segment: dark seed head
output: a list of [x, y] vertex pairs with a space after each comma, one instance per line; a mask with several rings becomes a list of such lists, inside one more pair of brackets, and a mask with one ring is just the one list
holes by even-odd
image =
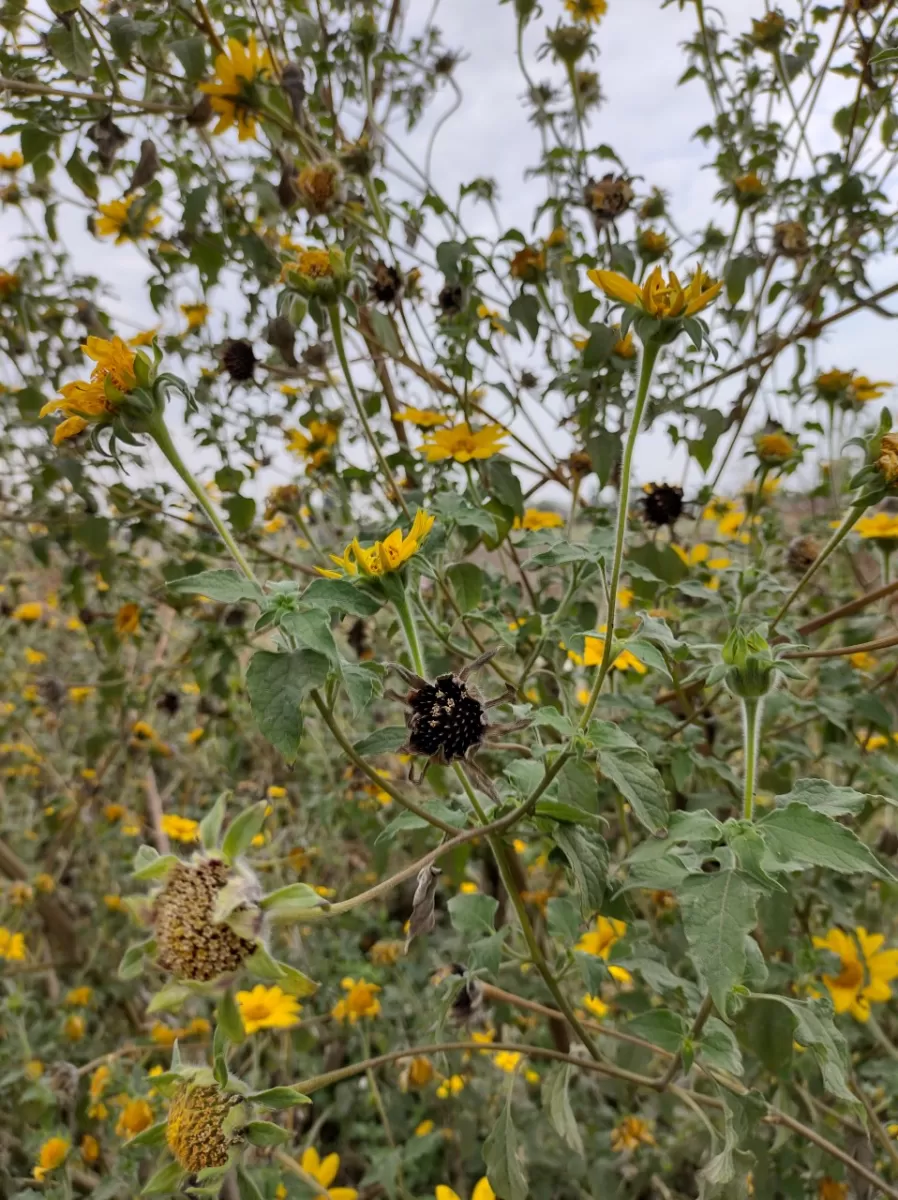
[[164, 693], [157, 699], [156, 704], [157, 710], [165, 712], [171, 715], [175, 715], [179, 711], [181, 702], [180, 696], [177, 692], [169, 690]]
[[487, 721], [486, 714], [482, 703], [456, 675], [448, 674], [439, 677], [432, 683], [409, 693], [406, 721], [409, 732], [408, 745], [413, 753], [427, 757], [438, 757], [446, 763], [463, 757], [482, 742]]
[[657, 527], [674, 524], [683, 511], [683, 489], [677, 486], [651, 483], [647, 487], [641, 502], [644, 519], [650, 525]]
[[222, 352], [222, 362], [225, 369], [234, 381], [243, 382], [252, 379], [256, 364], [256, 358], [251, 343], [244, 339], [236, 339], [225, 342]]
[[464, 288], [459, 284], [453, 284], [447, 283], [441, 290], [438, 296], [438, 303], [442, 314], [447, 317], [456, 316], [461, 312], [464, 304]]
[[802, 575], [813, 565], [820, 553], [821, 547], [817, 539], [809, 535], [801, 535], [794, 538], [790, 543], [787, 550], [787, 564], [790, 570], [797, 574]]
[[401, 293], [403, 285], [402, 275], [396, 268], [380, 260], [374, 267], [371, 282], [371, 290], [376, 299], [381, 303], [386, 305], [395, 303]]

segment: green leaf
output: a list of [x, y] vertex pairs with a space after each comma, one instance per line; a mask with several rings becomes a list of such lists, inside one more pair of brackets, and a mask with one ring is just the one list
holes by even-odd
[[340, 660], [328, 617], [322, 609], [312, 609], [301, 612], [291, 612], [284, 615], [281, 620], [281, 626], [300, 646], [321, 653], [336, 665]]
[[354, 744], [354, 749], [360, 756], [372, 756], [385, 753], [395, 753], [406, 740], [408, 735], [406, 728], [401, 726], [387, 726], [375, 731]]
[[158, 1012], [177, 1011], [192, 993], [188, 986], [175, 982], [171, 982], [166, 984], [152, 996], [146, 1010], [149, 1015]]
[[572, 946], [577, 942], [580, 932], [580, 918], [579, 911], [567, 897], [553, 897], [548, 900], [547, 909], [548, 928], [551, 936], [559, 938], [566, 946]]
[[460, 893], [449, 900], [447, 904], [453, 928], [466, 938], [493, 933], [495, 928], [495, 917], [499, 902], [494, 897], [481, 893]]
[[743, 982], [747, 961], [745, 940], [755, 925], [758, 891], [755, 885], [738, 870], [726, 869], [713, 874], [692, 875], [683, 881], [678, 891], [684, 928], [692, 960], [710, 992], [719, 1013], [726, 1015], [728, 997], [732, 989]]
[[168, 48], [177, 58], [184, 69], [186, 77], [192, 81], [201, 79], [206, 72], [206, 45], [205, 38], [198, 36], [168, 41]]
[[736, 304], [742, 298], [747, 281], [759, 266], [758, 260], [752, 255], [736, 255], [729, 263], [725, 272], [727, 294], [730, 304]]
[[601, 906], [607, 885], [610, 856], [607, 844], [600, 836], [579, 825], [559, 824], [553, 832], [555, 843], [567, 859], [576, 884], [582, 915], [587, 918]]
[[164, 878], [180, 860], [174, 855], [169, 854], [161, 856], [154, 851], [152, 859], [141, 853], [153, 848], [142, 846], [135, 857], [135, 865], [131, 875], [135, 880], [142, 881], [158, 880]]
[[365, 712], [376, 695], [380, 695], [381, 687], [381, 680], [376, 671], [365, 666], [342, 662], [341, 667], [341, 678], [352, 708], [353, 716], [357, 718]]
[[295, 1088], [287, 1086], [281, 1086], [250, 1094], [247, 1099], [261, 1107], [273, 1110], [280, 1110], [293, 1107], [297, 1105], [311, 1103], [310, 1098]]
[[234, 1044], [240, 1044], [245, 1040], [246, 1034], [238, 1007], [231, 991], [227, 990], [220, 998], [216, 1015], [216, 1030], [221, 1029], [226, 1038]]
[[542, 1086], [542, 1102], [550, 1123], [557, 1134], [575, 1153], [582, 1156], [584, 1152], [583, 1141], [570, 1101], [568, 1092], [571, 1074], [571, 1064], [563, 1064], [559, 1069], [547, 1075]]
[[118, 968], [118, 979], [129, 980], [135, 978], [141, 974], [145, 958], [155, 949], [155, 942], [152, 938], [131, 946], [125, 951]]
[[240, 1200], [264, 1200], [264, 1195], [242, 1165], [238, 1165], [236, 1175], [238, 1196]]
[[[894, 881], [895, 877], [879, 862], [868, 847], [858, 839], [854, 832], [823, 812], [813, 810], [803, 803], [794, 802], [765, 816], [757, 825], [767, 847], [779, 862], [779, 870], [796, 871], [811, 867], [821, 867], [843, 874], [868, 873], [886, 881]], [[777, 869], [773, 864], [768, 864], [768, 870]]]
[[76, 18], [67, 23], [61, 22], [56, 23], [47, 35], [47, 44], [58, 61], [73, 75], [79, 78], [88, 78], [91, 72], [92, 62], [92, 44], [81, 30], [80, 23]]
[[487, 1177], [496, 1195], [504, 1200], [528, 1200], [528, 1184], [523, 1162], [523, 1154], [518, 1145], [517, 1133], [511, 1116], [512, 1090], [510, 1086], [505, 1104], [494, 1124], [491, 1132], [484, 1142], [482, 1151], [487, 1170]]
[[823, 779], [805, 779], [796, 781], [789, 792], [776, 798], [777, 807], [783, 807], [795, 803], [801, 803], [818, 812], [823, 812], [830, 816], [853, 815], [860, 811], [870, 797], [850, 787], [841, 787]]
[[126, 1142], [126, 1147], [139, 1146], [147, 1146], [158, 1147], [164, 1145], [166, 1141], [166, 1132], [167, 1122], [163, 1120], [152, 1125], [148, 1128], [137, 1134]]
[[679, 1051], [688, 1033], [689, 1028], [683, 1016], [668, 1009], [654, 1009], [637, 1015], [626, 1023], [626, 1032], [631, 1033], [671, 1052]]
[[78, 189], [91, 200], [96, 201], [99, 196], [99, 186], [95, 174], [80, 156], [80, 151], [76, 149], [71, 156], [66, 164], [66, 171]]
[[752, 1154], [739, 1148], [742, 1139], [731, 1109], [728, 1096], [724, 1108], [724, 1145], [698, 1174], [700, 1186], [699, 1200], [749, 1200], [748, 1178], [754, 1159]]
[[199, 829], [201, 842], [203, 849], [209, 851], [218, 847], [221, 834], [229, 792], [222, 792], [213, 806], [200, 823]]
[[222, 505], [228, 513], [230, 521], [235, 531], [244, 532], [252, 526], [256, 511], [256, 503], [254, 499], [239, 495], [232, 495], [222, 501]]
[[362, 585], [357, 585], [345, 580], [330, 580], [322, 578], [314, 581], [306, 588], [301, 597], [302, 601], [330, 611], [338, 611], [360, 616], [370, 616], [378, 612], [382, 606], [382, 602]]
[[230, 570], [209, 570], [171, 580], [167, 585], [170, 590], [180, 594], [198, 594], [220, 603], [237, 603], [244, 600], [250, 600], [259, 604], [262, 600], [262, 594], [258, 586], [237, 572]]
[[644, 749], [631, 737], [611, 722], [593, 721], [589, 727], [589, 737], [598, 750], [598, 767], [602, 774], [614, 784], [629, 803], [636, 817], [650, 832], [656, 832], [666, 826], [668, 814], [667, 799], [662, 777]]
[[248, 667], [246, 681], [252, 710], [262, 732], [290, 763], [298, 753], [303, 727], [300, 705], [307, 692], [325, 682], [328, 672], [328, 659], [311, 650], [300, 650], [290, 653], [256, 652]]
[[812, 1052], [820, 1068], [824, 1084], [832, 1095], [844, 1100], [856, 1107], [858, 1102], [848, 1083], [850, 1060], [848, 1046], [833, 1021], [831, 1004], [825, 1000], [802, 1001], [785, 996], [770, 994], [760, 994], [752, 998], [778, 1003], [786, 1007], [794, 1019], [794, 1040]]
[[490, 490], [495, 499], [505, 506], [513, 511], [516, 516], [523, 516], [524, 508], [523, 492], [520, 481], [509, 463], [500, 458], [493, 458], [486, 464]]
[[251, 844], [253, 839], [262, 830], [268, 806], [266, 801], [261, 801], [240, 813], [230, 824], [222, 844], [222, 856], [231, 863], [244, 854]]
[[270, 1121], [249, 1121], [242, 1131], [243, 1136], [253, 1145], [264, 1147], [282, 1145], [291, 1139], [291, 1132]]
[[697, 1048], [698, 1056], [703, 1063], [717, 1069], [725, 1071], [740, 1078], [743, 1071], [742, 1056], [734, 1034], [731, 1029], [716, 1017], [710, 1017], [707, 1021]]
[[484, 585], [484, 573], [479, 567], [472, 563], [462, 562], [449, 567], [446, 572], [461, 611], [467, 613], [475, 610], [481, 605]]
[[141, 1195], [160, 1195], [180, 1192], [180, 1184], [187, 1174], [177, 1161], [172, 1161], [156, 1172], [144, 1186]]
[[275, 890], [264, 897], [259, 905], [275, 921], [285, 921], [293, 919], [312, 909], [322, 907], [327, 903], [312, 887], [303, 883], [294, 883]]
[[376, 339], [387, 353], [391, 356], [398, 359], [402, 358], [403, 351], [391, 318], [376, 308], [370, 308], [368, 312], [368, 317]]

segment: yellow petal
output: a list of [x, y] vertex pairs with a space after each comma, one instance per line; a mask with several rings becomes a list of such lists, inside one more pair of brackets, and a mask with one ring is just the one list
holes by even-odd
[[641, 295], [639, 287], [622, 275], [611, 271], [594, 269], [587, 272], [588, 278], [599, 287], [610, 298], [626, 304], [635, 305], [639, 304]]

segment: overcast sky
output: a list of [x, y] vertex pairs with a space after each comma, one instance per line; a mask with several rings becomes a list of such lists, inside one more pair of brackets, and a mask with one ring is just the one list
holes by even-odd
[[[710, 104], [701, 81], [676, 86], [686, 64], [679, 45], [694, 32], [694, 5], [661, 7], [661, 0], [612, 0], [595, 39], [601, 52], [595, 64], [606, 101], [588, 129], [588, 144], [610, 143], [645, 186], [659, 186], [671, 194], [671, 210], [679, 227], [688, 233], [702, 228], [713, 213], [717, 177], [705, 167], [710, 152], [692, 133], [710, 117]], [[539, 142], [521, 101], [524, 85], [514, 56], [515, 22], [513, 5], [491, 0], [441, 0], [436, 19], [447, 46], [465, 54], [454, 75], [464, 94], [463, 108], [439, 131], [433, 163], [434, 180], [440, 191], [453, 198], [460, 184], [482, 175], [497, 180], [502, 224], [527, 230], [535, 208], [544, 195], [542, 182], [526, 180], [524, 173], [538, 162]], [[147, 263], [134, 249], [96, 240], [85, 231], [83, 209], [64, 214], [59, 225], [77, 270], [99, 274], [116, 296], [107, 307], [122, 334], [157, 323], [143, 287]], [[820, 366], [856, 367], [873, 378], [898, 379], [894, 329], [874, 315], [864, 312], [839, 324], [815, 350]], [[643, 436], [635, 466], [640, 480], [662, 478], [678, 481], [685, 465], [683, 458], [671, 454], [669, 439], [661, 427]], [[836, 144], [829, 124], [832, 112], [853, 95], [853, 84], [831, 77], [808, 131], [816, 149]], [[535, 54], [547, 24], [554, 24], [562, 12], [561, 0], [545, 0], [543, 16], [531, 24], [524, 51], [533, 78], [559, 76], [548, 60], [537, 62]], [[394, 130], [406, 151], [421, 162], [432, 122], [455, 100], [447, 86], [438, 97], [427, 120], [410, 135]], [[719, 4], [732, 32], [746, 31], [762, 6], [754, 0], [724, 0]], [[410, 0], [405, 27], [406, 35], [421, 29], [433, 8], [432, 0]], [[549, 408], [540, 419], [548, 437], [566, 452], [564, 436], [555, 432], [555, 417]], [[895, 278], [895, 259], [873, 272], [874, 283], [881, 286]], [[213, 303], [222, 310], [241, 311], [222, 287], [213, 293]], [[495, 228], [488, 214], [465, 208], [473, 227]], [[16, 216], [0, 216], [0, 235], [16, 235]], [[122, 122], [137, 139], [142, 135], [139, 120]], [[179, 302], [200, 298], [187, 287], [177, 297]], [[178, 329], [181, 317], [168, 317], [165, 328]], [[620, 227], [623, 237], [632, 233], [631, 217]], [[792, 371], [789, 357], [780, 369], [784, 380]], [[597, 160], [593, 173], [601, 175], [607, 166]], [[797, 7], [788, 0], [782, 6], [788, 14]], [[519, 353], [522, 362], [530, 350], [527, 342]], [[112, 193], [116, 185], [109, 179], [103, 186]], [[73, 192], [68, 179], [62, 190]]]

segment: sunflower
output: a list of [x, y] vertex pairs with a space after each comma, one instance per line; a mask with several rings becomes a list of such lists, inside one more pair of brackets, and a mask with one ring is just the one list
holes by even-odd
[[255, 135], [256, 125], [253, 109], [256, 103], [253, 88], [257, 81], [262, 80], [272, 71], [273, 66], [269, 52], [259, 50], [254, 33], [245, 47], [237, 38], [228, 38], [228, 51], [217, 56], [215, 60], [216, 79], [200, 85], [199, 90], [210, 96], [213, 111], [220, 115], [213, 133], [218, 134], [225, 132], [236, 122], [240, 142], [250, 139]]
[[155, 227], [161, 222], [161, 217], [152, 207], [141, 202], [136, 211], [132, 212], [137, 195], [132, 194], [98, 206], [100, 216], [95, 222], [94, 229], [99, 236], [114, 236], [117, 245], [130, 240], [137, 241], [147, 238]]
[[406, 422], [420, 428], [431, 428], [446, 424], [450, 418], [439, 412], [431, 409], [421, 409], [409, 406], [394, 415], [393, 419], [398, 422]]
[[610, 299], [635, 307], [648, 315], [661, 320], [692, 316], [710, 305], [722, 289], [723, 281], [711, 281], [700, 268], [696, 269], [692, 280], [686, 289], [682, 287], [676, 274], [672, 272], [666, 281], [660, 268], [656, 267], [641, 287], [624, 276], [612, 271], [594, 269], [587, 272], [589, 279], [600, 287]]
[[340, 1166], [340, 1156], [335, 1153], [328, 1155], [322, 1160], [317, 1150], [313, 1147], [308, 1147], [303, 1153], [300, 1163], [302, 1170], [315, 1181], [331, 1200], [357, 1200], [358, 1193], [355, 1189], [339, 1187], [334, 1188], [330, 1186], [336, 1177]]
[[576, 20], [584, 21], [588, 23], [598, 23], [607, 11], [607, 0], [565, 0], [565, 7], [568, 13]]
[[296, 1025], [300, 1019], [301, 1007], [295, 997], [289, 995], [277, 986], [268, 987], [259, 983], [250, 991], [240, 991], [235, 995], [243, 1025], [247, 1034], [251, 1034], [261, 1029], [289, 1029]]
[[378, 985], [362, 980], [356, 981], [348, 977], [341, 980], [341, 986], [348, 994], [336, 1003], [330, 1014], [339, 1022], [347, 1020], [352, 1024], [363, 1018], [373, 1018], [380, 1014], [381, 1008], [377, 993], [381, 990]]
[[546, 510], [531, 508], [527, 508], [524, 512], [523, 518], [515, 518], [513, 528], [534, 531], [564, 527], [564, 518], [558, 513]]
[[287, 431], [287, 449], [292, 453], [307, 460], [309, 472], [319, 469], [332, 458], [332, 448], [338, 440], [338, 427], [332, 423], [312, 419], [307, 426], [307, 434], [296, 428]]
[[419, 550], [434, 524], [435, 518], [422, 509], [418, 509], [410, 531], [405, 536], [400, 529], [393, 530], [383, 541], [379, 541], [369, 548], [363, 548], [356, 537], [345, 549], [342, 556], [331, 555], [331, 560], [340, 570], [316, 568], [325, 578], [340, 579], [346, 576], [376, 576], [397, 571]]
[[643, 1144], [651, 1146], [656, 1144], [648, 1122], [639, 1117], [627, 1116], [611, 1131], [611, 1148], [616, 1152], [635, 1151]]
[[836, 1013], [850, 1012], [857, 1021], [865, 1022], [869, 1019], [871, 1003], [883, 1003], [891, 999], [892, 993], [889, 983], [898, 976], [898, 950], [883, 950], [884, 936], [880, 934], [870, 934], [862, 925], [854, 929], [854, 936], [837, 928], [830, 930], [825, 937], [813, 937], [814, 948], [829, 950], [839, 958], [840, 968], [838, 975], [823, 975], [823, 981], [829, 991]]
[[475, 459], [484, 459], [492, 457], [502, 451], [504, 447], [501, 443], [505, 433], [500, 426], [492, 424], [474, 432], [466, 421], [446, 429], [436, 430], [427, 437], [421, 448], [428, 461], [435, 462], [451, 458], [460, 463], [465, 463]]
[[55, 445], [82, 432], [90, 424], [105, 420], [115, 413], [118, 401], [114, 397], [118, 392], [121, 399], [136, 386], [135, 363], [136, 354], [118, 336], [109, 340], [90, 336], [80, 349], [96, 363], [89, 381], [81, 380], [62, 385], [60, 397], [44, 405], [38, 415], [42, 417], [53, 412], [62, 411], [66, 417], [55, 429], [53, 439]]

